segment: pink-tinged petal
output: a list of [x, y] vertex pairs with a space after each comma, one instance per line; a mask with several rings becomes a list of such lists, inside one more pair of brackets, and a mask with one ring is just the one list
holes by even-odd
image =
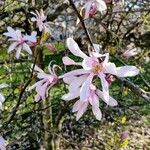
[[85, 18], [84, 16], [85, 19], [89, 18], [90, 8], [91, 10], [92, 2], [90, 1], [86, 3], [84, 7], [85, 9]]
[[38, 73], [37, 76], [37, 78], [42, 79], [48, 79], [51, 83], [53, 81], [55, 77], [53, 76], [55, 75], [52, 75], [44, 73]]
[[96, 106], [99, 107], [99, 98], [95, 93], [93, 96], [89, 98], [89, 101], [92, 106]]
[[9, 53], [15, 49], [18, 44], [17, 42], [13, 42], [9, 47], [8, 49], [8, 53]]
[[23, 45], [23, 50], [24, 50], [30, 54], [31, 55], [32, 54], [32, 50], [30, 49], [29, 44], [28, 46], [25, 42]]
[[108, 73], [113, 75], [117, 75], [117, 68], [115, 64], [113, 63], [108, 63], [105, 65], [104, 72], [104, 73]]
[[82, 63], [83, 68], [86, 70], [91, 70], [93, 68], [94, 64], [95, 64], [99, 63], [98, 59], [94, 57], [88, 57], [84, 59]]
[[65, 57], [64, 56], [62, 60], [65, 65], [74, 65], [75, 63], [75, 61], [70, 58], [66, 56]]
[[105, 74], [101, 73], [100, 72], [99, 76], [101, 80], [102, 90], [103, 91], [105, 100], [108, 101], [109, 99], [109, 85], [106, 79], [105, 78]]
[[27, 41], [35, 43], [37, 42], [36, 36], [37, 34], [38, 33], [34, 31], [30, 34], [32, 35], [26, 35], [22, 38], [26, 41]]
[[98, 109], [100, 108], [94, 105], [93, 107], [92, 105], [92, 109], [93, 113], [96, 118], [96, 119], [100, 121], [102, 117], [102, 114], [100, 109]]
[[72, 112], [76, 112], [80, 110], [78, 109], [80, 109], [83, 102], [82, 103], [79, 99], [78, 102], [77, 100], [73, 106], [73, 108]]
[[139, 69], [137, 67], [133, 66], [124, 66], [122, 67], [117, 67], [117, 76], [121, 77], [125, 77], [136, 76], [138, 73], [139, 75]]
[[72, 81], [69, 86], [69, 91], [72, 92], [79, 90], [79, 88], [82, 84], [87, 78], [87, 75], [82, 75], [82, 76], [75, 78], [77, 79], [72, 80]]
[[1, 92], [0, 94], [0, 101], [2, 104], [5, 100], [5, 98]]
[[109, 96], [109, 100], [107, 102], [105, 98], [104, 99], [105, 95], [105, 94], [101, 91], [98, 89], [97, 88], [96, 93], [99, 97], [100, 98], [108, 105], [114, 107], [112, 106], [117, 106], [118, 104], [118, 102], [113, 98]]
[[76, 56], [83, 58], [83, 59], [87, 57], [87, 55], [82, 52], [77, 44], [72, 38], [68, 38], [67, 40], [67, 44], [68, 48], [72, 53], [73, 54]]
[[42, 100], [45, 100], [46, 96], [46, 92], [48, 91], [46, 91], [48, 87], [48, 83], [47, 82], [45, 83], [41, 86], [37, 86], [36, 88], [36, 92], [39, 93], [37, 94], [41, 96]]
[[60, 98], [67, 101], [72, 100], [78, 97], [79, 97], [79, 93], [80, 95], [79, 90], [76, 91], [72, 93], [65, 94]]
[[82, 116], [87, 109], [88, 103], [89, 102], [84, 102], [80, 107], [80, 108], [77, 113], [76, 117], [76, 121], [78, 121]]
[[90, 72], [91, 71], [87, 71], [83, 69], [78, 69], [71, 71], [61, 76], [59, 76], [60, 79], [63, 78], [71, 76], [75, 76], [80, 75], [89, 74]]
[[75, 76], [67, 76], [69, 77], [64, 77], [63, 80], [66, 84], [70, 84], [72, 81], [76, 80], [77, 77]]
[[7, 27], [8, 32], [4, 33], [3, 35], [14, 38], [15, 40], [17, 38], [16, 31], [11, 27]]
[[102, 0], [96, 0], [96, 4], [97, 10], [101, 12], [106, 10], [107, 8], [106, 3]]
[[80, 100], [82, 101], [86, 101], [89, 95], [90, 90], [90, 86], [92, 82], [94, 76], [95, 75], [91, 73], [87, 78], [86, 80], [81, 87], [80, 92]]
[[22, 47], [20, 44], [16, 49], [16, 58], [19, 59]]
[[35, 102], [39, 102], [41, 100], [41, 96], [37, 94], [36, 96], [35, 94]]

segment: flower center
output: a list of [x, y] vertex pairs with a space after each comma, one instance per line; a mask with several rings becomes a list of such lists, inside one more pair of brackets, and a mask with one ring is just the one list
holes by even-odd
[[97, 64], [93, 66], [93, 70], [94, 74], [97, 74], [102, 71], [103, 67], [102, 64]]

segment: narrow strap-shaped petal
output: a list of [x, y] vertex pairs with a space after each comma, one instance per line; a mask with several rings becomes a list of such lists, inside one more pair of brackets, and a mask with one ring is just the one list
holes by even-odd
[[93, 113], [97, 120], [101, 120], [102, 116], [102, 114], [100, 108], [94, 105], [93, 104], [92, 109]]
[[109, 85], [105, 78], [105, 74], [101, 73], [100, 72], [99, 76], [101, 80], [102, 90], [103, 91], [105, 100], [108, 101], [109, 99]]
[[63, 95], [61, 98], [62, 99], [67, 101], [72, 100], [78, 97], [79, 97], [79, 93], [80, 95], [79, 90], [78, 90], [72, 93], [68, 93]]
[[80, 92], [80, 100], [82, 101], [86, 101], [89, 95], [90, 90], [90, 86], [92, 82], [94, 75], [92, 72], [87, 78], [86, 80], [81, 87]]
[[84, 102], [84, 104], [83, 102], [81, 106], [80, 104], [80, 107], [77, 113], [76, 117], [76, 121], [78, 121], [82, 116], [87, 109], [88, 105], [88, 102]]
[[19, 45], [16, 49], [16, 58], [19, 59], [22, 47], [22, 45]]
[[105, 98], [104, 99], [105, 95], [102, 91], [101, 91], [98, 89], [97, 88], [96, 93], [99, 97], [101, 99], [108, 105], [114, 107], [112, 106], [117, 106], [118, 104], [118, 102], [113, 98], [109, 96], [109, 100], [107, 102]]
[[137, 67], [133, 66], [124, 66], [122, 67], [117, 67], [117, 76], [121, 77], [125, 77], [136, 76], [138, 73], [139, 75], [139, 69]]
[[32, 50], [30, 49], [29, 44], [28, 46], [25, 42], [23, 45], [23, 50], [24, 50], [30, 54], [31, 55], [32, 54]]
[[8, 53], [9, 53], [15, 49], [18, 44], [17, 42], [13, 42], [9, 47], [8, 49]]
[[67, 44], [68, 48], [72, 53], [73, 55], [83, 58], [83, 59], [87, 57], [87, 55], [82, 52], [77, 44], [72, 38], [68, 38], [67, 40]]

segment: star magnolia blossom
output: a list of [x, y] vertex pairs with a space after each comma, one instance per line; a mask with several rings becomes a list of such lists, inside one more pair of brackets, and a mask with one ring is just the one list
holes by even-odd
[[83, 2], [84, 4], [83, 9], [85, 9], [85, 14], [84, 18], [86, 19], [90, 16], [89, 15], [93, 16], [96, 12], [96, 11], [100, 11], [101, 13], [107, 9], [106, 3], [102, 0], [83, 0], [82, 4]]
[[35, 101], [38, 102], [38, 101], [46, 99], [48, 96], [48, 90], [54, 85], [58, 82], [58, 78], [54, 71], [54, 69], [56, 66], [55, 64], [53, 67], [53, 71], [51, 68], [49, 63], [48, 71], [49, 69], [50, 74], [45, 73], [44, 71], [39, 68], [40, 67], [35, 66], [34, 70], [37, 71], [37, 78], [41, 80], [39, 81], [30, 87], [29, 90], [31, 90], [35, 88], [37, 93], [37, 95], [35, 97]]
[[[76, 101], [76, 102], [73, 107], [73, 112], [77, 112], [76, 119], [77, 120], [79, 120], [87, 109], [88, 105], [91, 105], [92, 107], [93, 114], [94, 114], [97, 120], [101, 120], [102, 116], [102, 114], [99, 108], [99, 98], [103, 100], [103, 101], [107, 103], [107, 105], [114, 106], [118, 105], [117, 104], [117, 101], [111, 97], [110, 96], [108, 101], [105, 100], [103, 92], [98, 89], [92, 84], [91, 84], [89, 89], [87, 93], [87, 97], [84, 101], [80, 100]], [[67, 78], [69, 77], [64, 78], [64, 82], [68, 84], [69, 84], [69, 93], [62, 96], [62, 99], [68, 101], [76, 98], [79, 97], [80, 93], [80, 84], [82, 84], [85, 80], [87, 76], [88, 75], [82, 75], [78, 77], [73, 76], [75, 77]]]
[[[5, 100], [5, 98], [3, 94], [1, 92], [0, 94], [0, 108], [2, 111], [2, 104]], [[0, 84], [0, 89], [8, 87], [8, 85], [6, 84]]]
[[80, 99], [81, 101], [85, 101], [88, 97], [88, 93], [90, 88], [90, 86], [94, 77], [96, 77], [100, 78], [105, 101], [108, 101], [109, 99], [109, 84], [106, 78], [106, 75], [111, 74], [109, 75], [114, 75], [120, 77], [128, 77], [137, 75], [139, 72], [139, 70], [134, 66], [130, 66], [116, 67], [114, 63], [108, 62], [109, 56], [109, 54], [108, 53], [103, 55], [96, 53], [90, 53], [89, 56], [88, 56], [80, 50], [77, 44], [72, 38], [68, 38], [67, 41], [67, 45], [69, 49], [74, 55], [82, 58], [84, 60], [81, 62], [76, 62], [70, 58], [68, 57], [64, 57], [63, 59], [63, 63], [66, 65], [77, 65], [82, 67], [82, 69], [77, 69], [69, 72], [61, 76], [61, 78], [72, 77], [76, 76], [84, 75], [84, 81], [82, 84], [80, 81], [80, 87], [81, 85], [80, 92]]
[[122, 55], [126, 58], [128, 59], [129, 58], [138, 54], [140, 52], [136, 49], [138, 48], [132, 48], [134, 49], [129, 49], [125, 51]]
[[7, 142], [0, 134], [0, 150], [6, 150]]
[[30, 13], [32, 14], [36, 17], [32, 17], [31, 20], [31, 21], [36, 22], [37, 27], [38, 27], [40, 32], [44, 30], [44, 31], [47, 30], [48, 30], [49, 26], [47, 20], [46, 22], [47, 16], [44, 15], [44, 11], [41, 9], [39, 13], [36, 9], [36, 13], [32, 12]]
[[28, 42], [32, 43], [36, 43], [37, 39], [36, 41], [36, 32], [32, 32], [32, 34], [30, 35], [23, 35], [20, 30], [15, 30], [11, 27], [7, 27], [8, 32], [4, 33], [5, 36], [10, 37], [9, 41], [10, 41], [14, 42], [9, 46], [8, 51], [8, 53], [13, 52], [11, 51], [16, 50], [16, 58], [18, 59], [20, 55], [22, 49], [23, 50], [24, 50], [31, 55], [32, 54], [32, 50], [31, 50], [29, 45]]

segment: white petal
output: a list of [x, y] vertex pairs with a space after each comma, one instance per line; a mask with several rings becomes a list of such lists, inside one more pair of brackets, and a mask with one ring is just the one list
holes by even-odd
[[101, 45], [97, 44], [93, 44], [95, 51], [95, 52], [99, 54], [100, 52], [100, 47], [103, 47]]
[[79, 99], [78, 102], [77, 100], [73, 106], [73, 108], [72, 112], [77, 112], [80, 108], [83, 102], [82, 103]]
[[72, 38], [68, 38], [67, 40], [67, 44], [68, 48], [72, 53], [73, 54], [76, 56], [83, 58], [86, 58], [88, 56], [82, 52], [77, 44]]
[[113, 75], [117, 75], [117, 68], [115, 64], [113, 63], [108, 63], [105, 65], [104, 72], [104, 73], [108, 73]]
[[82, 75], [82, 76], [75, 78], [77, 79], [72, 80], [72, 81], [69, 86], [69, 91], [72, 92], [79, 90], [79, 88], [82, 84], [87, 78], [87, 75]]
[[78, 97], [79, 97], [79, 93], [80, 95], [79, 90], [75, 91], [77, 92], [65, 94], [60, 98], [67, 101], [72, 100]]
[[86, 70], [91, 70], [93, 67], [93, 63], [98, 63], [99, 62], [97, 58], [93, 57], [88, 57], [84, 59], [82, 63], [83, 68]]
[[76, 117], [76, 121], [78, 121], [82, 116], [87, 109], [88, 103], [89, 102], [84, 102], [80, 107], [80, 108], [77, 113]]
[[36, 22], [34, 21], [38, 20], [34, 17], [32, 17], [31, 20], [32, 22]]
[[133, 66], [124, 66], [122, 67], [117, 67], [117, 76], [122, 77], [127, 77], [134, 76], [138, 74], [139, 74], [139, 69], [137, 67]]
[[106, 79], [105, 80], [105, 76], [102, 72], [100, 75], [99, 73], [99, 76], [101, 80], [102, 90], [105, 95], [104, 97], [106, 100], [107, 102], [109, 99], [109, 85]]
[[96, 0], [96, 4], [97, 10], [101, 12], [106, 10], [107, 8], [106, 3], [102, 0]]
[[63, 80], [66, 84], [70, 84], [74, 79], [75, 81], [77, 77], [75, 76], [70, 76], [68, 77], [64, 77]]
[[92, 110], [94, 115], [96, 118], [96, 119], [100, 121], [102, 117], [102, 114], [100, 109], [98, 109], [100, 108], [96, 106], [92, 106]]
[[90, 91], [90, 86], [92, 82], [94, 76], [95, 75], [91, 73], [87, 78], [86, 80], [81, 87], [80, 92], [80, 100], [82, 101], [86, 101]]
[[19, 59], [22, 47], [20, 44], [16, 49], [16, 58]]
[[66, 56], [65, 57], [64, 56], [62, 60], [65, 65], [71, 65], [75, 64], [75, 61], [70, 58]]
[[25, 42], [23, 45], [23, 50], [27, 51], [30, 55], [32, 54], [32, 50], [30, 49], [29, 44], [28, 46]]
[[13, 42], [9, 47], [8, 49], [8, 53], [9, 53], [15, 49], [18, 44], [17, 42]]
[[96, 92], [99, 97], [108, 105], [114, 107], [112, 106], [117, 106], [118, 104], [118, 102], [113, 98], [109, 96], [109, 100], [107, 102], [105, 98], [104, 99], [105, 95], [102, 91], [101, 91], [98, 89], [97, 88]]

